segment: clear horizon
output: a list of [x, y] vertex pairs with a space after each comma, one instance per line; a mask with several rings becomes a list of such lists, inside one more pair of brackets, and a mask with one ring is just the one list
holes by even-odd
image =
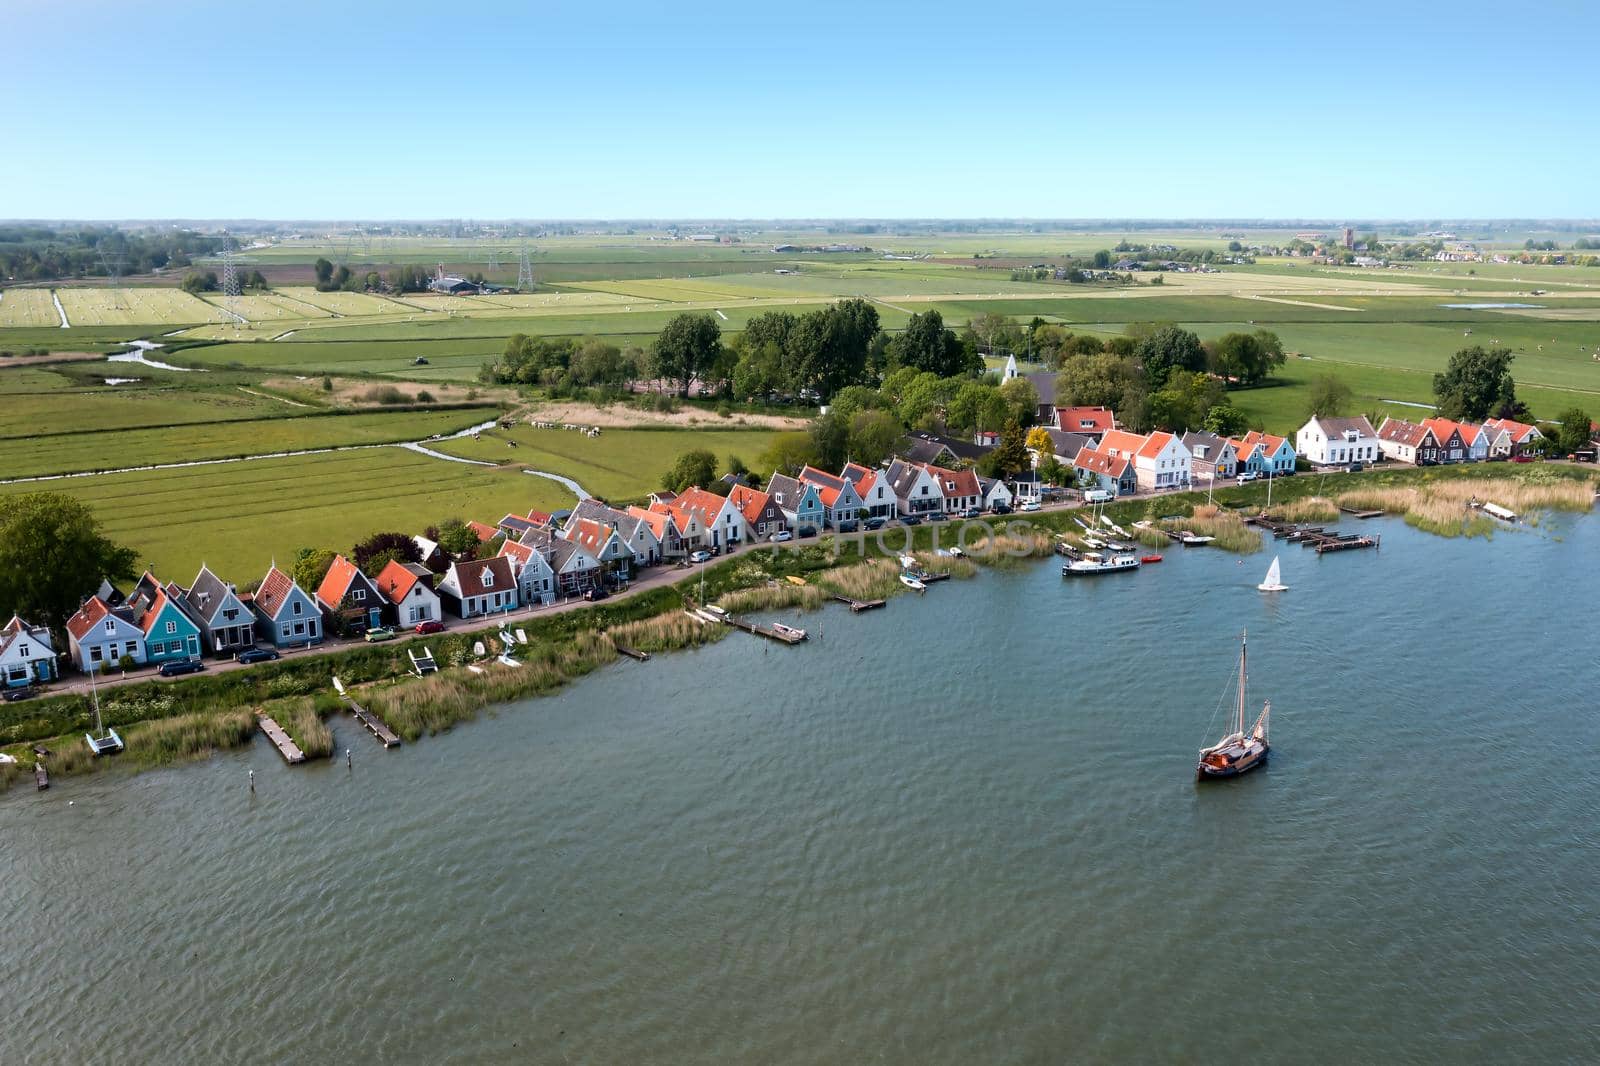
[[832, 1], [774, 12], [719, 2], [685, 10], [622, 2], [599, 19], [582, 9], [449, 11], [405, 2], [372, 14], [291, 2], [264, 13], [179, 3], [149, 9], [99, 1], [63, 7], [26, 0], [11, 10], [0, 58], [14, 85], [38, 88], [30, 105], [13, 109], [4, 138], [11, 162], [0, 212], [19, 219], [526, 220], [1266, 220], [1585, 220], [1600, 214], [1590, 191], [1600, 158], [1583, 93], [1560, 89], [1562, 68], [1582, 62], [1600, 17], [1574, 3], [1507, 13], [1477, 0], [1439, 15], [1358, 2], [1330, 16], [1246, 3], [1220, 10], [1165, 3], [1080, 12], [1039, 4], [989, 5], [981, 15], [939, 4], [848, 6]]

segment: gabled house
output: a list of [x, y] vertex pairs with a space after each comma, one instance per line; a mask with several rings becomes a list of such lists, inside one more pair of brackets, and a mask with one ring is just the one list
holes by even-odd
[[520, 543], [533, 548], [543, 556], [554, 577], [556, 594], [564, 598], [578, 596], [601, 583], [601, 564], [578, 543], [564, 538], [547, 529], [541, 529], [525, 535]]
[[1037, 398], [1037, 405], [1034, 421], [1039, 424], [1050, 424], [1054, 416], [1057, 373], [1045, 371], [1021, 375], [1034, 386]]
[[1183, 434], [1182, 441], [1191, 454], [1191, 475], [1196, 479], [1211, 480], [1234, 477], [1237, 471], [1237, 452], [1230, 441], [1215, 434], [1202, 431], [1190, 431]]
[[[1079, 451], [1085, 447], [1096, 447], [1100, 437], [1065, 430], [1046, 428], [1051, 441], [1051, 451], [1057, 462], [1069, 466], [1073, 463]], [[1045, 457], [1035, 452], [1035, 458], [1042, 462]]]
[[500, 554], [510, 560], [521, 603], [528, 605], [547, 605], [555, 600], [556, 586], [554, 573], [544, 555], [529, 545], [507, 540], [501, 547]]
[[1491, 434], [1489, 445], [1489, 458], [1513, 458], [1539, 449], [1538, 443], [1544, 439], [1537, 427], [1508, 419], [1490, 419], [1483, 425]]
[[443, 605], [459, 617], [466, 619], [513, 610], [519, 603], [518, 584], [512, 570], [510, 558], [502, 555], [487, 559], [459, 560], [453, 563], [440, 582], [437, 591]]
[[1250, 471], [1265, 476], [1269, 475], [1273, 477], [1293, 475], [1295, 469], [1296, 455], [1294, 448], [1286, 439], [1252, 430], [1241, 438], [1231, 440], [1237, 455], [1237, 464], [1240, 471]]
[[1118, 497], [1131, 495], [1137, 492], [1139, 484], [1132, 457], [1094, 448], [1081, 449], [1074, 461], [1074, 468], [1079, 474], [1080, 482], [1088, 482], [1092, 488], [1107, 491]]
[[774, 473], [767, 483], [767, 493], [780, 509], [789, 525], [800, 536], [807, 536], [823, 529], [825, 524], [825, 509], [816, 486], [802, 483], [796, 479], [785, 475]]
[[1042, 481], [1036, 468], [1030, 467], [1020, 471], [1009, 479], [1004, 486], [1011, 496], [1011, 502], [1013, 506], [1042, 501]]
[[1439, 444], [1433, 433], [1427, 426], [1392, 417], [1387, 417], [1377, 431], [1381, 453], [1390, 460], [1420, 466], [1438, 464]]
[[303, 590], [290, 576], [273, 565], [259, 586], [252, 600], [258, 633], [279, 648], [299, 644], [315, 644], [323, 639], [322, 613], [315, 598]]
[[662, 559], [661, 543], [652, 526], [626, 511], [613, 508], [590, 496], [578, 503], [564, 528], [570, 528], [573, 521], [579, 519], [595, 521], [613, 527], [632, 555], [634, 571], [658, 564]]
[[145, 663], [145, 636], [143, 630], [134, 620], [132, 606], [125, 602], [113, 608], [103, 597], [96, 595], [83, 604], [66, 624], [71, 657], [85, 673], [112, 668], [125, 657], [137, 664]]
[[842, 477], [851, 482], [861, 502], [865, 515], [869, 517], [893, 518], [897, 512], [898, 506], [894, 492], [885, 475], [885, 470], [873, 469], [854, 463], [847, 463], [842, 472]]
[[882, 474], [896, 498], [898, 514], [924, 516], [944, 509], [944, 497], [938, 479], [922, 466], [896, 458]]
[[565, 524], [561, 533], [562, 538], [578, 544], [591, 556], [598, 560], [603, 573], [621, 581], [629, 579], [632, 573], [634, 562], [633, 552], [620, 536], [615, 525], [588, 518], [580, 518], [575, 514]]
[[1442, 418], [1424, 419], [1422, 424], [1431, 432], [1438, 443], [1437, 461], [1441, 464], [1454, 464], [1474, 461], [1472, 440], [1476, 439], [1476, 427], [1467, 426]]
[[974, 463], [993, 449], [993, 447], [922, 431], [914, 431], [900, 442], [898, 452], [900, 456], [914, 462], [923, 462], [946, 466], [959, 466]]
[[969, 509], [981, 506], [984, 495], [975, 472], [971, 469], [953, 470], [925, 463], [922, 468], [935, 479], [941, 495], [943, 509], [947, 514], [959, 515]]
[[56, 679], [58, 674], [52, 640], [47, 628], [29, 624], [14, 615], [4, 626], [0, 626], [0, 688], [17, 688], [36, 683], [40, 684]]
[[692, 515], [698, 519], [702, 530], [702, 546], [716, 550], [748, 540], [743, 514], [728, 499], [697, 487], [691, 487], [678, 494], [667, 506], [681, 521]]
[[1075, 406], [1053, 408], [1053, 421], [1047, 424], [1057, 429], [1091, 438], [1097, 442], [1108, 432], [1115, 428], [1115, 418], [1111, 409], [1103, 407]]
[[234, 586], [224, 582], [204, 564], [189, 588], [182, 591], [179, 598], [182, 607], [200, 626], [205, 647], [220, 656], [255, 646], [255, 615], [238, 594]]
[[1316, 467], [1346, 466], [1353, 463], [1369, 463], [1377, 461], [1382, 454], [1378, 434], [1364, 416], [1344, 417], [1313, 416], [1296, 432], [1296, 451]]
[[421, 622], [442, 620], [441, 602], [433, 587], [434, 573], [422, 564], [390, 560], [374, 581], [385, 602], [383, 607], [385, 622], [410, 629]]
[[1097, 450], [1118, 457], [1128, 458], [1133, 462], [1137, 483], [1141, 488], [1152, 491], [1186, 486], [1192, 482], [1191, 454], [1180, 439], [1171, 433], [1159, 431], [1143, 436], [1119, 430], [1111, 430], [1104, 435]]
[[984, 477], [979, 477], [979, 482], [981, 494], [981, 501], [979, 506], [987, 510], [991, 510], [998, 505], [1008, 507], [1013, 505], [1014, 495], [1003, 480]]
[[797, 479], [802, 483], [815, 486], [824, 508], [824, 525], [832, 528], [849, 530], [854, 528], [863, 509], [862, 501], [849, 479], [834, 476], [810, 466], [805, 466]]
[[508, 539], [516, 539], [529, 530], [537, 527], [539, 523], [530, 518], [512, 514], [506, 514], [497, 524], [497, 531]]
[[480, 543], [487, 543], [502, 534], [498, 528], [473, 520], [466, 523], [467, 527], [473, 531], [478, 538]]
[[350, 632], [360, 632], [381, 626], [386, 601], [372, 580], [342, 555], [337, 554], [315, 595], [325, 617], [325, 627], [339, 633], [341, 628]]
[[438, 574], [442, 573], [448, 568], [449, 560], [447, 555], [436, 541], [420, 535], [416, 535], [411, 538], [420, 552], [420, 562], [433, 573]]
[[198, 659], [201, 654], [201, 624], [184, 610], [180, 597], [182, 591], [175, 585], [164, 586], [148, 570], [141, 578], [125, 605], [131, 612], [131, 619], [144, 635], [144, 662], [154, 664], [179, 660]]
[[767, 492], [742, 484], [736, 484], [731, 487], [728, 498], [733, 505], [739, 508], [754, 539], [758, 541], [768, 540], [775, 534], [788, 528], [787, 520], [782, 510]]
[[629, 505], [625, 513], [648, 528], [659, 546], [659, 558], [663, 560], [681, 558], [690, 550], [685, 544], [685, 539], [674, 515], [665, 507], [658, 511]]

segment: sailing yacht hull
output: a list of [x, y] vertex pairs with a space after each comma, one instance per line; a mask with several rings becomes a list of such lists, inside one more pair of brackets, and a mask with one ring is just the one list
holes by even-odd
[[1270, 753], [1270, 748], [1264, 746], [1260, 752], [1219, 767], [1202, 761], [1197, 765], [1197, 777], [1202, 780], [1230, 778], [1244, 774], [1265, 764]]

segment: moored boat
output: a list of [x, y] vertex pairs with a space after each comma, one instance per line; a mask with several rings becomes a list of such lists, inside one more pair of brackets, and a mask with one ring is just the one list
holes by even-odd
[[898, 578], [902, 584], [911, 589], [920, 592], [925, 591], [926, 585], [918, 578], [908, 573], [901, 573]]
[[788, 625], [780, 622], [772, 622], [771, 629], [780, 635], [798, 640], [803, 640], [807, 638], [807, 632], [805, 629]]
[[1063, 565], [1062, 570], [1063, 576], [1089, 576], [1108, 573], [1136, 570], [1141, 564], [1139, 557], [1129, 554], [1119, 554], [1103, 557], [1097, 553], [1086, 553], [1083, 557]]
[[1261, 714], [1247, 733], [1245, 728], [1247, 673], [1247, 637], [1242, 632], [1239, 664], [1235, 730], [1211, 746], [1200, 750], [1197, 771], [1199, 779], [1212, 779], [1236, 776], [1264, 764], [1269, 755], [1268, 724], [1271, 707], [1270, 701], [1265, 701]]
[[1158, 554], [1148, 554], [1140, 557], [1141, 564], [1148, 564], [1159, 563], [1163, 561], [1164, 557]]

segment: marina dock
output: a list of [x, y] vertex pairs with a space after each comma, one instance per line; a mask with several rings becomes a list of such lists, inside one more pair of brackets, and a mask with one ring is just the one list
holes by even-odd
[[[1381, 547], [1380, 535], [1342, 534], [1339, 530], [1288, 522], [1272, 515], [1262, 514], [1243, 519], [1248, 524], [1269, 531], [1275, 539], [1310, 547], [1319, 555], [1329, 552]], [[1374, 517], [1384, 512], [1352, 512], [1362, 518]]]
[[727, 624], [751, 633], [782, 643], [792, 645], [800, 643], [807, 638], [804, 634], [790, 631], [780, 630], [772, 626], [753, 622], [746, 619], [730, 616], [724, 619]]
[[256, 716], [262, 731], [277, 749], [289, 765], [304, 763], [306, 756], [292, 739], [274, 719], [258, 711]]
[[1355, 518], [1362, 520], [1383, 516], [1386, 513], [1381, 509], [1373, 509], [1363, 510], [1340, 505], [1339, 510], [1343, 513], [1350, 515]]
[[382, 720], [355, 701], [346, 690], [338, 678], [334, 676], [333, 683], [335, 689], [352, 715], [388, 749], [400, 745], [401, 739]]
[[832, 600], [846, 604], [852, 612], [857, 612], [884, 607], [887, 601], [881, 599], [862, 601], [840, 594], [834, 594]]

